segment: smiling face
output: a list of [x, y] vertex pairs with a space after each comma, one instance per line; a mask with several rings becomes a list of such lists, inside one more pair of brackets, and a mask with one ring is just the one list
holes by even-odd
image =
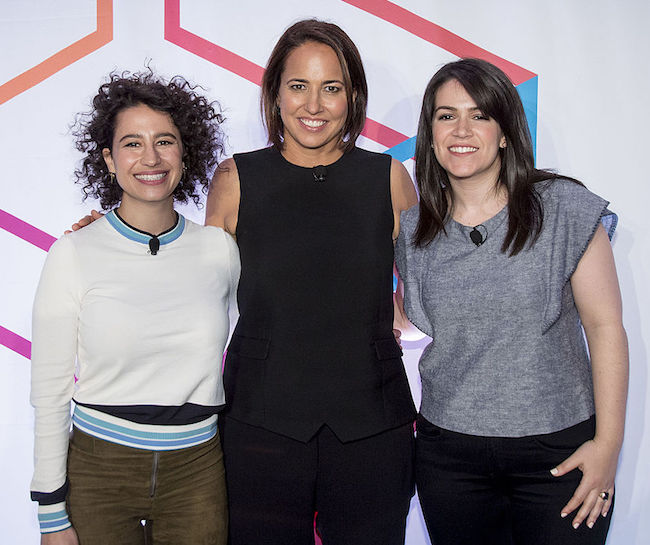
[[143, 104], [139, 104], [121, 111], [116, 117], [112, 149], [105, 148], [102, 154], [110, 172], [114, 173], [123, 192], [121, 207], [129, 207], [159, 203], [173, 206], [173, 193], [181, 179], [183, 150], [180, 133], [169, 114], [155, 110]]
[[342, 153], [340, 145], [343, 136], [342, 132], [348, 115], [348, 105], [343, 75], [339, 60], [334, 50], [327, 45], [315, 42], [307, 42], [292, 51], [287, 57], [281, 79], [277, 102], [284, 128], [283, 133], [284, 142], [283, 155], [290, 161], [303, 166], [313, 166], [319, 164], [328, 164], [338, 159]]
[[498, 123], [481, 112], [475, 102], [462, 85], [456, 80], [450, 80], [440, 86], [436, 94], [432, 125], [433, 137], [433, 149], [437, 160], [447, 173], [451, 184], [464, 181], [494, 185], [498, 180], [501, 165], [499, 149], [506, 146], [505, 138]]

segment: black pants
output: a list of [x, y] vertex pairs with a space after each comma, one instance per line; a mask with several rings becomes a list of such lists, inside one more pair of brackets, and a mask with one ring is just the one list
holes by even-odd
[[368, 438], [346, 443], [340, 442], [330, 429], [325, 426], [310, 442], [305, 443], [227, 418], [220, 419], [229, 502], [229, 544], [234, 545], [314, 545], [314, 518], [316, 513], [316, 527], [324, 545], [403, 545], [407, 515], [414, 490], [413, 473], [414, 441], [412, 423]]
[[562, 477], [552, 477], [550, 470], [570, 455], [577, 447], [594, 436], [595, 422], [593, 418], [564, 430], [549, 434], [517, 438], [480, 437], [452, 432], [435, 426], [420, 416], [417, 423], [416, 456], [416, 477], [419, 499], [432, 543], [436, 545], [593, 545], [604, 543], [610, 525], [611, 508], [606, 518], [599, 517], [592, 530], [583, 522], [576, 531], [572, 526], [573, 513], [563, 519], [560, 515], [562, 507], [566, 504], [579, 484], [582, 473], [577, 469]]

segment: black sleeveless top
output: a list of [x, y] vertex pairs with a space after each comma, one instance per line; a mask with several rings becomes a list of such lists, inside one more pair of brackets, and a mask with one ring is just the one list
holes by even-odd
[[241, 195], [236, 234], [241, 256], [242, 271], [238, 291], [240, 317], [227, 353], [224, 377], [228, 416], [305, 442], [324, 425], [328, 425], [343, 442], [364, 437], [413, 421], [415, 412], [399, 348], [392, 334], [393, 215], [390, 194], [390, 156], [355, 148], [327, 167], [325, 181], [316, 181], [311, 169], [291, 164], [273, 147], [234, 156], [240, 179]]

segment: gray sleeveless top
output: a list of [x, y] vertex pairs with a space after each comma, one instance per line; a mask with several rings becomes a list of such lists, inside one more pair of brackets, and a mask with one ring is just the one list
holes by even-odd
[[507, 230], [508, 218], [507, 207], [483, 224], [487, 230], [487, 240], [478, 248], [469, 238], [471, 228], [450, 220], [445, 230], [425, 248], [416, 248], [411, 241], [420, 214], [417, 205], [401, 214], [401, 233], [396, 246], [396, 263], [405, 287], [405, 310], [412, 323], [433, 339], [424, 350], [419, 365], [422, 382], [421, 414], [429, 421], [443, 428], [472, 435], [511, 437], [548, 433], [563, 429], [589, 418], [594, 412], [593, 392], [590, 363], [569, 280], [602, 218], [611, 238], [616, 225], [616, 216], [606, 209], [608, 202], [567, 179], [537, 183], [544, 210], [543, 229], [536, 244], [512, 257], [500, 251]]

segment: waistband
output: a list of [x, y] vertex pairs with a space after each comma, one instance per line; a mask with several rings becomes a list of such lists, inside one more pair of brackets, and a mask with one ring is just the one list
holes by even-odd
[[139, 424], [115, 417], [99, 411], [85, 407], [75, 406], [72, 418], [75, 427], [87, 434], [110, 442], [134, 448], [157, 451], [161, 451], [182, 449], [194, 446], [209, 440], [217, 434], [217, 416], [214, 415], [200, 422], [192, 424], [171, 426]]

